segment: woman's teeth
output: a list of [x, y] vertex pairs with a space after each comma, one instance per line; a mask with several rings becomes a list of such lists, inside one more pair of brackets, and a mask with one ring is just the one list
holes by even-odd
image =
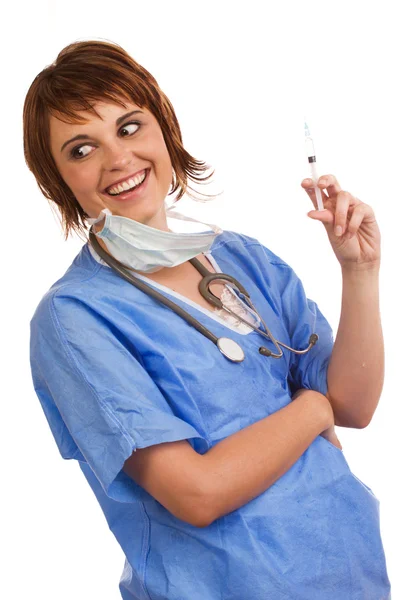
[[144, 174], [129, 179], [121, 184], [112, 187], [107, 189], [107, 192], [111, 195], [117, 195], [123, 192], [133, 189], [139, 185], [143, 182], [146, 176], [146, 172], [142, 173]]

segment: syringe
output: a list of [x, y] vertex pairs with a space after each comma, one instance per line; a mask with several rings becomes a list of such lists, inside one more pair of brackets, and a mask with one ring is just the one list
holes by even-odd
[[316, 158], [313, 141], [310, 135], [310, 132], [307, 123], [305, 122], [306, 149], [307, 153], [308, 161], [310, 165], [312, 179], [317, 200], [318, 210], [325, 210], [323, 204], [321, 190], [317, 185], [318, 181], [318, 176], [316, 166]]

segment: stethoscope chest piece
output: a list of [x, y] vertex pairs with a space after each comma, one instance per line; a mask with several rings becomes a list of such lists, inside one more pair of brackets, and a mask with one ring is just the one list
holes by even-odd
[[243, 362], [245, 355], [243, 350], [238, 343], [231, 339], [226, 337], [220, 337], [217, 341], [217, 345], [221, 353], [225, 356], [230, 360], [234, 362]]

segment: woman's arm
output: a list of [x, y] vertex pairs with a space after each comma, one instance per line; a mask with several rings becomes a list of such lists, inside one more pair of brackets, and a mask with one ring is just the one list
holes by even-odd
[[[379, 309], [379, 292], [378, 292], [381, 238], [379, 228], [372, 208], [348, 192], [343, 190], [334, 175], [324, 175], [318, 179], [318, 186], [321, 190], [325, 211], [315, 210], [308, 213], [310, 217], [323, 223], [333, 250], [342, 268], [343, 282], [342, 308], [339, 329], [332, 353], [328, 371], [328, 398], [331, 402], [334, 410], [336, 424], [349, 427], [362, 428], [367, 426], [373, 415], [379, 400], [383, 385], [384, 369], [384, 352]], [[314, 187], [310, 187], [312, 181], [307, 179], [302, 181], [302, 186], [308, 193], [315, 207], [317, 207]]]
[[379, 265], [358, 267], [342, 268], [343, 280], [342, 305], [339, 326], [328, 369], [327, 379], [328, 383], [328, 396], [334, 411], [336, 424], [340, 426], [360, 428], [366, 427], [371, 420], [378, 403], [382, 391], [384, 376], [384, 347], [379, 307]]
[[323, 432], [333, 424], [333, 413], [331, 405], [324, 395], [311, 390], [299, 390], [289, 404], [271, 415], [240, 430], [217, 443], [203, 455], [197, 454], [186, 440], [139, 449], [125, 462], [124, 471], [176, 517], [198, 527], [205, 527], [216, 519], [237, 509], [262, 493], [289, 470], [319, 434]]

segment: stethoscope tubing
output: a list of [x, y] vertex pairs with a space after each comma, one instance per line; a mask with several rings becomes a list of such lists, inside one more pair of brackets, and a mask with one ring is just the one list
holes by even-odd
[[[314, 333], [310, 336], [308, 347], [302, 350], [297, 350], [275, 339], [261, 316], [256, 310], [245, 288], [236, 279], [229, 275], [221, 273], [210, 273], [198, 259], [194, 258], [189, 261], [203, 277], [199, 285], [199, 290], [202, 296], [211, 304], [230, 313], [237, 319], [271, 341], [277, 350], [278, 355], [263, 346], [258, 349], [260, 354], [274, 358], [281, 358], [283, 354], [281, 346], [297, 354], [305, 354], [314, 346], [318, 339], [318, 335]], [[100, 257], [124, 279], [154, 299], [168, 307], [216, 345], [225, 356], [237, 362], [243, 361], [244, 355], [240, 358], [233, 358], [221, 348], [221, 340], [227, 338], [219, 338], [210, 331], [189, 313], [172, 301], [161, 294], [149, 285], [132, 275], [129, 269], [102, 248], [91, 230], [89, 236], [91, 244]], [[210, 283], [217, 280], [224, 281], [237, 289], [239, 293], [244, 295], [247, 302], [260, 319], [266, 331], [262, 330], [235, 313], [224, 305], [220, 299], [209, 290]], [[237, 345], [232, 339], [232, 343]]]
[[96, 239], [94, 234], [89, 233], [89, 238], [95, 250], [104, 261], [117, 272], [120, 276], [133, 285], [156, 300], [162, 303], [187, 321], [201, 333], [209, 339], [215, 344], [217, 344], [218, 338], [196, 319], [182, 308], [158, 292], [153, 288], [139, 279], [133, 276], [125, 266], [109, 254], [105, 252]]

